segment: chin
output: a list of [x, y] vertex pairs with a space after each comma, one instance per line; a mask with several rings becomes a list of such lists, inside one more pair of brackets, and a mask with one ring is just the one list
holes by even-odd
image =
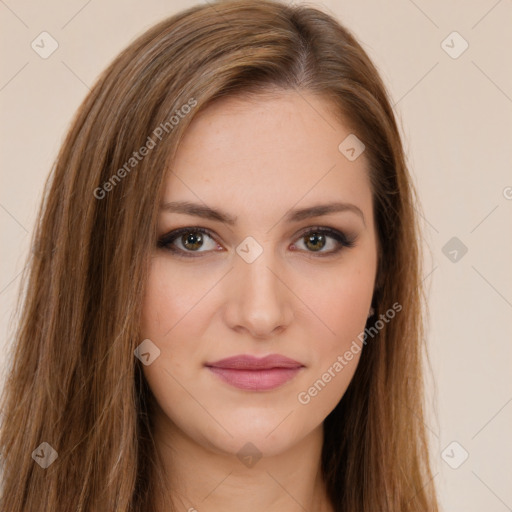
[[263, 414], [259, 411], [245, 414], [241, 412], [237, 414], [236, 418], [217, 418], [220, 424], [228, 425], [229, 434], [214, 422], [211, 426], [214, 430], [198, 433], [202, 440], [196, 439], [200, 444], [218, 453], [237, 456], [238, 458], [255, 453], [265, 457], [270, 457], [278, 455], [292, 448], [306, 437], [321, 428], [323, 417], [315, 421], [311, 414], [306, 418], [299, 415], [300, 410], [289, 409], [284, 410], [277, 418], [275, 413]]

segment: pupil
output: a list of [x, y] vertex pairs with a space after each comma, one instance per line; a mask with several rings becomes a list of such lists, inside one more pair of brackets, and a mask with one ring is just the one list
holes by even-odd
[[[187, 233], [183, 238], [184, 242], [184, 246], [192, 249], [196, 249], [200, 247], [202, 243], [202, 238], [201, 234], [191, 233]], [[317, 250], [323, 248], [325, 239], [323, 234], [314, 234], [306, 237], [306, 245], [316, 251]]]
[[[311, 243], [313, 244], [313, 250], [321, 249], [323, 246], [324, 239], [324, 235], [320, 234], [314, 234], [307, 237], [306, 238], [306, 244], [309, 246], [308, 244]], [[314, 245], [320, 241], [321, 243], [321, 247], [317, 246], [319, 245]]]
[[[188, 233], [183, 237], [184, 241], [184, 246], [193, 249], [195, 249], [199, 248], [202, 242], [202, 237], [200, 233], [199, 235], [192, 233]], [[195, 247], [190, 247], [189, 244], [193, 245]]]

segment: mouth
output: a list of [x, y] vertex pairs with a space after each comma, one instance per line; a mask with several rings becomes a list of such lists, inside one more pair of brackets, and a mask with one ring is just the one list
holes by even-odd
[[290, 380], [300, 372], [304, 365], [299, 362], [281, 355], [273, 354], [262, 358], [258, 358], [248, 355], [240, 355], [205, 364], [206, 368], [230, 385], [242, 389], [253, 391], [263, 391], [278, 388]]

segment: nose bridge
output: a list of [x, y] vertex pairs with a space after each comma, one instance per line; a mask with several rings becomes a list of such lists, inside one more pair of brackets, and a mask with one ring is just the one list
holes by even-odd
[[233, 314], [230, 321], [238, 326], [242, 326], [251, 331], [253, 335], [268, 335], [277, 328], [285, 326], [291, 319], [291, 307], [289, 294], [286, 287], [282, 281], [282, 271], [279, 259], [272, 249], [270, 243], [265, 244], [257, 242], [249, 237], [237, 247], [237, 254], [234, 265], [235, 267], [231, 277], [235, 282], [233, 287], [234, 293], [230, 307]]
[[245, 285], [245, 291], [244, 295], [252, 299], [265, 298], [269, 300], [273, 299], [279, 293], [278, 286], [278, 272], [276, 272], [276, 258], [271, 255], [271, 250], [267, 249], [263, 253], [250, 263], [244, 260], [236, 262], [237, 264], [242, 281]]

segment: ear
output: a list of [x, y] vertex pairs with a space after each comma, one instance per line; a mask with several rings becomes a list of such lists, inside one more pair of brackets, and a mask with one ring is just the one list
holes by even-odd
[[380, 264], [379, 266], [376, 277], [375, 281], [374, 290], [374, 295], [379, 294], [382, 289], [384, 285], [384, 273], [380, 267]]
[[375, 280], [374, 285], [374, 297], [380, 295], [380, 291], [381, 291], [384, 285], [384, 266], [383, 264], [382, 251], [379, 243], [377, 249], [377, 267]]
[[374, 293], [382, 288], [383, 284], [383, 272], [384, 268], [383, 261], [383, 250], [380, 232], [376, 220], [374, 220], [375, 224], [375, 238], [376, 260], [376, 272], [374, 284]]

